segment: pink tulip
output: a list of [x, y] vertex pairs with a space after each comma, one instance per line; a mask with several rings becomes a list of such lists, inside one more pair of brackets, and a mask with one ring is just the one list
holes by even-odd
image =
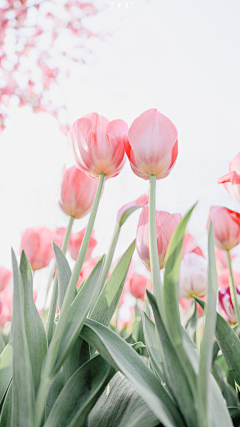
[[139, 298], [143, 300], [144, 300], [145, 294], [146, 289], [148, 280], [147, 278], [137, 273], [134, 273], [132, 278], [130, 281], [129, 288], [130, 292], [135, 298]]
[[74, 166], [67, 169], [65, 165], [62, 171], [61, 182], [58, 195], [58, 202], [61, 208], [67, 215], [72, 216], [78, 219], [83, 217], [91, 210], [97, 188], [97, 181], [90, 178], [83, 172]]
[[11, 280], [12, 276], [12, 272], [8, 270], [4, 267], [0, 267], [0, 292], [8, 285]]
[[102, 172], [108, 178], [118, 175], [123, 167], [125, 160], [124, 142], [127, 138], [128, 126], [123, 120], [116, 120], [109, 122], [108, 119], [96, 113], [91, 113], [74, 122], [68, 134], [69, 136], [69, 143], [76, 166], [84, 172], [97, 179]]
[[[227, 268], [228, 270], [228, 265], [227, 254], [225, 250], [221, 250], [215, 247], [215, 256], [217, 268], [221, 271]], [[235, 254], [231, 254], [230, 252], [230, 257], [232, 261], [236, 256]]]
[[84, 280], [88, 278], [91, 273], [93, 269], [96, 265], [100, 258], [100, 257], [91, 258], [91, 257], [83, 263], [83, 267], [82, 267], [78, 281], [76, 287], [80, 286], [83, 281]]
[[3, 327], [7, 321], [10, 321], [12, 316], [12, 300], [13, 296], [11, 291], [9, 289], [5, 288], [2, 292], [0, 292], [1, 303], [0, 320], [0, 327]]
[[54, 252], [52, 246], [51, 241], [54, 241], [60, 247], [62, 239], [60, 235], [53, 231], [45, 227], [36, 227], [34, 228], [29, 228], [24, 231], [22, 235], [20, 246], [20, 252], [24, 249], [31, 265], [33, 271], [41, 269], [47, 266], [52, 258], [54, 257]]
[[225, 188], [233, 198], [239, 202], [240, 202], [240, 151], [233, 159], [229, 164], [229, 173], [223, 176], [218, 179], [218, 183], [223, 184]]
[[[170, 240], [175, 229], [181, 218], [181, 214], [169, 214], [168, 212], [160, 211], [156, 211], [157, 242], [158, 250], [159, 266], [161, 270], [164, 266], [165, 257]], [[149, 209], [146, 205], [142, 211], [139, 221], [138, 225], [136, 241], [136, 246], [137, 252], [142, 262], [149, 268], [150, 268], [149, 238]]]
[[210, 207], [210, 215], [209, 213], [208, 224], [211, 217], [213, 224], [214, 235], [215, 241], [215, 246], [219, 249], [225, 250], [229, 250], [239, 244], [240, 240], [240, 213], [231, 210], [225, 207], [218, 206]]
[[[229, 272], [228, 268], [227, 268], [223, 270], [221, 274], [218, 275], [218, 286], [220, 289], [224, 289], [228, 287], [229, 287]], [[235, 286], [236, 286], [240, 285], [240, 272], [237, 271], [233, 271], [233, 277]]]
[[[179, 296], [179, 302], [181, 310], [184, 316], [188, 316], [187, 315], [190, 309], [193, 299], [194, 298], [186, 298]], [[201, 308], [199, 304], [196, 304], [198, 317], [202, 317], [204, 313], [203, 309]], [[198, 297], [200, 298], [205, 301], [206, 301], [206, 295], [203, 297]]]
[[199, 246], [196, 246], [194, 237], [190, 234], [189, 233], [185, 233], [183, 243], [182, 255], [184, 255], [186, 253], [195, 253], [203, 257], [204, 258], [203, 252]]
[[181, 263], [180, 269], [179, 286], [179, 290], [180, 296], [186, 298], [190, 298], [194, 296], [205, 296], [207, 289], [208, 278], [207, 267], [207, 263], [203, 257], [193, 252], [191, 253], [186, 253], [183, 257]]
[[148, 196], [145, 194], [144, 194], [134, 201], [124, 205], [125, 206], [122, 206], [118, 212], [117, 217], [117, 222], [120, 223], [125, 217], [126, 215], [126, 219], [132, 212], [134, 212], [137, 208], [145, 206], [149, 201], [149, 196]]
[[[220, 290], [219, 293], [219, 297], [218, 306], [219, 312], [229, 323], [233, 324], [237, 322], [233, 305], [230, 292], [230, 286], [226, 289]], [[236, 286], [237, 296], [237, 300], [240, 307], [240, 286], [238, 286], [237, 288]]]
[[[86, 228], [84, 228], [84, 229], [76, 233], [71, 234], [69, 242], [69, 249], [71, 256], [74, 260], [76, 260], [80, 249], [85, 232]], [[91, 254], [93, 250], [97, 244], [94, 231], [93, 231], [91, 235], [87, 251], [85, 258], [85, 261], [90, 258]]]
[[156, 175], [157, 180], [168, 176], [176, 161], [178, 153], [178, 149], [177, 130], [173, 123], [165, 116], [155, 109], [150, 109], [141, 114], [132, 124], [128, 133], [128, 139], [125, 140], [125, 150], [130, 162], [130, 165], [134, 173], [138, 176], [146, 180], [149, 180], [149, 175]]

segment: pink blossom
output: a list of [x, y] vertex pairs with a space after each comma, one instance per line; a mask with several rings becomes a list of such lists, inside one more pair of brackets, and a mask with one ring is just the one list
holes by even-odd
[[229, 164], [229, 172], [225, 175], [221, 177], [218, 179], [218, 183], [223, 184], [225, 188], [233, 198], [239, 202], [240, 202], [240, 151], [233, 159]]
[[[220, 289], [224, 289], [228, 287], [229, 285], [230, 278], [229, 277], [229, 272], [228, 268], [225, 268], [218, 276], [218, 286]], [[233, 277], [235, 286], [236, 286], [240, 285], [240, 272], [237, 271], [233, 271]]]
[[240, 213], [236, 212], [225, 207], [218, 206], [214, 206], [210, 208], [210, 212], [208, 220], [208, 224], [211, 217], [213, 224], [214, 235], [215, 241], [215, 246], [219, 249], [224, 250], [229, 250], [238, 245], [240, 240]]
[[189, 298], [193, 297], [193, 295], [201, 297], [205, 295], [207, 291], [208, 277], [208, 268], [206, 260], [201, 256], [193, 252], [189, 253], [185, 253], [182, 259], [180, 269], [179, 286], [179, 290], [180, 296], [185, 298]]
[[[231, 297], [230, 288], [229, 286], [228, 288], [220, 290], [219, 292], [219, 296], [218, 305], [219, 312], [229, 323], [234, 324], [237, 322], [233, 305]], [[240, 307], [240, 286], [236, 286], [238, 306], [239, 305]]]
[[148, 196], [145, 194], [144, 194], [134, 201], [127, 204], [126, 204], [119, 209], [117, 216], [117, 222], [120, 223], [124, 222], [130, 214], [140, 207], [142, 207], [149, 203], [149, 196]]
[[133, 276], [130, 281], [129, 286], [130, 293], [136, 298], [140, 298], [140, 299], [144, 300], [146, 290], [147, 286], [148, 280], [147, 278], [137, 273], [134, 273]]
[[[84, 228], [84, 229], [76, 233], [72, 233], [70, 237], [69, 244], [69, 249], [71, 256], [74, 260], [76, 260], [80, 249], [85, 232], [86, 228]], [[93, 250], [97, 244], [94, 231], [93, 231], [91, 235], [86, 255], [85, 257], [85, 261], [90, 258], [91, 254]]]
[[184, 237], [183, 244], [182, 254], [185, 255], [184, 254], [193, 252], [203, 257], [204, 257], [203, 253], [200, 247], [198, 246], [196, 246], [194, 237], [190, 234], [189, 233], [185, 233]]
[[[227, 254], [225, 250], [217, 249], [219, 248], [215, 247], [215, 255], [217, 268], [221, 271], [229, 267], [228, 266]], [[230, 257], [232, 261], [236, 256], [235, 254], [231, 254], [230, 252]]]
[[4, 267], [0, 267], [0, 292], [4, 290], [11, 280], [12, 276], [12, 272], [7, 269]]

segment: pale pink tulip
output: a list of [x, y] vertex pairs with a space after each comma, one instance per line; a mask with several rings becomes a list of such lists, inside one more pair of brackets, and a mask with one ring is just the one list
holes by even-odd
[[12, 272], [7, 269], [4, 267], [0, 267], [0, 292], [8, 285], [11, 280], [12, 276]]
[[211, 217], [213, 224], [214, 235], [215, 241], [215, 246], [219, 249], [224, 250], [229, 250], [238, 245], [240, 241], [240, 213], [231, 210], [225, 207], [218, 206], [210, 207], [210, 212], [208, 220], [208, 224]]
[[[220, 289], [224, 289], [228, 287], [229, 287], [230, 283], [229, 282], [229, 272], [228, 268], [227, 268], [223, 270], [221, 274], [218, 275], [218, 286]], [[240, 272], [236, 271], [233, 271], [233, 277], [235, 286], [239, 286], [240, 284]]]
[[[229, 287], [227, 288], [219, 291], [218, 307], [219, 311], [219, 312], [229, 323], [234, 324], [237, 322], [233, 305], [231, 297], [230, 289]], [[239, 286], [237, 288], [236, 286], [238, 306], [239, 305], [240, 307], [240, 286]]]
[[76, 287], [80, 286], [82, 282], [88, 278], [91, 273], [93, 269], [96, 265], [100, 258], [100, 257], [91, 258], [91, 256], [89, 259], [84, 262], [82, 267], [78, 281]]
[[132, 279], [130, 280], [129, 287], [130, 292], [135, 298], [139, 298], [143, 300], [144, 300], [146, 288], [147, 288], [148, 279], [145, 277], [137, 273], [134, 273]]
[[[225, 250], [221, 250], [216, 247], [215, 248], [215, 256], [217, 268], [221, 271], [229, 267], [228, 266], [227, 254]], [[232, 261], [236, 256], [235, 254], [231, 254], [230, 252], [230, 257]]]
[[60, 247], [62, 239], [60, 235], [53, 231], [45, 227], [36, 227], [34, 228], [29, 228], [24, 231], [22, 235], [20, 246], [20, 252], [24, 249], [31, 265], [33, 271], [41, 269], [47, 266], [52, 258], [54, 257], [54, 252], [52, 246], [51, 241], [54, 241]]
[[194, 237], [190, 234], [189, 233], [185, 233], [183, 243], [182, 255], [184, 255], [186, 253], [195, 253], [203, 257], [204, 257], [203, 253], [200, 247], [198, 246], [196, 246]]
[[0, 296], [2, 304], [2, 306], [0, 314], [0, 327], [3, 327], [7, 321], [10, 321], [12, 316], [12, 302], [13, 296], [11, 291], [6, 287], [1, 293], [0, 291]]
[[60, 207], [67, 215], [72, 216], [77, 219], [84, 217], [91, 209], [93, 203], [97, 188], [97, 181], [92, 179], [79, 169], [77, 167], [73, 166], [67, 169], [64, 165], [62, 172], [61, 179], [61, 183], [59, 189], [58, 198], [58, 202]]
[[225, 188], [233, 198], [239, 202], [240, 202], [240, 151], [233, 159], [229, 164], [229, 173], [223, 176], [218, 179], [218, 183], [223, 184]]
[[[170, 240], [175, 229], [181, 218], [181, 214], [171, 214], [167, 212], [161, 211], [156, 211], [157, 242], [158, 250], [159, 266], [161, 270], [164, 266], [165, 257]], [[150, 268], [149, 238], [149, 209], [146, 205], [142, 211], [139, 221], [138, 225], [136, 241], [136, 249], [139, 256], [143, 263], [149, 268]]]
[[150, 197], [145, 194], [144, 194], [134, 201], [124, 205], [125, 206], [122, 206], [118, 212], [117, 217], [117, 222], [120, 223], [125, 221], [130, 214], [140, 207], [142, 207], [149, 203], [149, 198]]
[[[72, 233], [70, 237], [69, 244], [69, 249], [71, 256], [74, 260], [76, 260], [80, 249], [85, 232], [86, 228], [84, 228], [84, 229], [76, 233]], [[94, 231], [92, 231], [92, 232], [89, 243], [85, 258], [85, 261], [90, 258], [91, 254], [93, 250], [97, 244]]]
[[173, 123], [165, 116], [155, 109], [150, 109], [141, 114], [132, 124], [128, 133], [128, 139], [125, 140], [125, 150], [130, 162], [130, 166], [135, 174], [143, 179], [148, 180], [150, 175], [156, 175], [157, 180], [168, 176], [176, 161], [178, 153], [178, 147], [177, 130]]
[[186, 298], [190, 298], [194, 296], [204, 296], [207, 290], [208, 276], [208, 272], [207, 263], [203, 257], [193, 252], [184, 254], [182, 259], [180, 268], [179, 287], [179, 292], [180, 296]]
[[96, 113], [91, 113], [74, 122], [68, 134], [69, 136], [69, 144], [76, 166], [84, 172], [97, 179], [102, 172], [108, 178], [118, 175], [123, 167], [125, 160], [124, 142], [127, 138], [128, 126], [123, 120], [115, 120], [110, 122], [108, 119]]

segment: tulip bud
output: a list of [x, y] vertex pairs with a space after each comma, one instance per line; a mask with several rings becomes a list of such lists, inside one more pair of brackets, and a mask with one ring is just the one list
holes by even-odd
[[[231, 297], [230, 288], [230, 287], [227, 288], [219, 291], [219, 297], [218, 306], [220, 314], [230, 323], [233, 324], [237, 322], [233, 305]], [[238, 306], [239, 305], [240, 307], [240, 286], [236, 286]]]
[[239, 202], [240, 202], [240, 153], [238, 153], [229, 164], [229, 173], [223, 176], [218, 179], [218, 183], [222, 183], [223, 184], [225, 188], [233, 198]]
[[136, 175], [148, 181], [150, 175], [156, 175], [156, 179], [161, 179], [168, 176], [176, 161], [178, 153], [178, 149], [177, 130], [173, 123], [165, 116], [155, 109], [150, 109], [141, 114], [132, 124], [128, 133], [128, 139], [125, 139], [124, 144], [126, 153], [129, 159], [131, 168]]
[[210, 215], [209, 213], [208, 224], [211, 217], [213, 224], [214, 235], [215, 241], [215, 246], [219, 249], [225, 250], [229, 250], [239, 244], [240, 240], [240, 213], [231, 210], [225, 207], [218, 206], [210, 207]]
[[[175, 229], [181, 218], [181, 214], [169, 214], [168, 212], [160, 211], [156, 211], [157, 244], [158, 250], [159, 266], [161, 270], [164, 266], [165, 257], [170, 240]], [[149, 209], [146, 205], [142, 211], [139, 221], [138, 225], [136, 241], [136, 246], [137, 252], [142, 262], [149, 268], [150, 268], [149, 236]]]
[[84, 217], [87, 213], [91, 210], [96, 192], [97, 188], [97, 181], [90, 178], [83, 172], [77, 168], [78, 167], [73, 166], [67, 169], [64, 165], [62, 172], [61, 178], [61, 182], [58, 195], [58, 202], [60, 207], [67, 215], [72, 216], [77, 219]]
[[123, 167], [125, 160], [124, 142], [127, 137], [128, 125], [122, 120], [116, 120], [109, 122], [108, 119], [96, 113], [91, 113], [74, 122], [68, 134], [69, 136], [69, 144], [76, 166], [84, 172], [97, 179], [102, 172], [108, 178], [118, 175]]
[[180, 269], [179, 286], [179, 290], [180, 296], [186, 298], [190, 298], [194, 295], [200, 297], [205, 295], [207, 290], [208, 278], [207, 267], [207, 263], [203, 257], [193, 252], [191, 253], [186, 253], [183, 257], [181, 263]]

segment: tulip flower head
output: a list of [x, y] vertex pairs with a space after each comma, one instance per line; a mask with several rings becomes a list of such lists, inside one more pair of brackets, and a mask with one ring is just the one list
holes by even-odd
[[203, 253], [200, 247], [198, 246], [196, 246], [194, 237], [190, 234], [189, 233], [185, 233], [183, 243], [182, 253], [183, 255], [186, 253], [195, 253], [203, 257], [204, 257]]
[[223, 184], [225, 188], [232, 197], [240, 203], [240, 151], [233, 159], [229, 164], [229, 172], [225, 175], [221, 177], [218, 179], [218, 183]]
[[[86, 228], [84, 228], [84, 229], [76, 233], [72, 233], [70, 237], [69, 244], [69, 249], [71, 256], [74, 260], [76, 260], [82, 243]], [[93, 250], [97, 244], [94, 231], [92, 231], [92, 232], [89, 243], [85, 258], [85, 261], [90, 258], [91, 254]]]
[[150, 109], [141, 114], [132, 124], [128, 133], [128, 139], [125, 139], [124, 145], [126, 153], [129, 159], [131, 168], [136, 175], [148, 181], [150, 175], [156, 175], [156, 179], [161, 179], [168, 176], [176, 161], [178, 153], [178, 147], [177, 130], [173, 123], [165, 116], [155, 109]]
[[129, 287], [130, 292], [135, 298], [139, 298], [143, 300], [145, 296], [145, 292], [147, 287], [148, 279], [145, 277], [137, 273], [134, 273], [132, 279], [130, 280]]
[[207, 290], [208, 276], [207, 262], [203, 257], [193, 252], [184, 254], [182, 259], [180, 268], [179, 287], [179, 293], [181, 297], [188, 298], [192, 298], [193, 295], [201, 297], [205, 295]]
[[61, 183], [59, 189], [58, 198], [58, 202], [60, 207], [67, 215], [72, 216], [77, 219], [84, 217], [91, 210], [96, 192], [97, 188], [97, 181], [92, 179], [79, 169], [77, 167], [73, 166], [67, 169], [65, 165], [62, 170]]
[[[165, 257], [170, 240], [176, 227], [181, 219], [181, 215], [176, 213], [172, 214], [162, 211], [156, 211], [157, 244], [158, 250], [159, 266], [161, 270], [164, 266]], [[149, 268], [150, 268], [149, 236], [149, 209], [146, 205], [142, 211], [139, 221], [138, 225], [136, 241], [136, 246], [137, 252], [142, 262]]]
[[215, 206], [210, 208], [210, 212], [208, 220], [208, 224], [210, 217], [212, 220], [214, 233], [215, 245], [218, 249], [225, 250], [229, 250], [239, 244], [240, 240], [240, 213], [231, 210], [225, 207]]
[[149, 196], [148, 196], [145, 194], [144, 194], [134, 201], [127, 204], [126, 204], [119, 209], [117, 216], [117, 224], [118, 222], [121, 226], [122, 225], [131, 213], [140, 208], [148, 204], [149, 200]]
[[[221, 289], [225, 289], [229, 287], [230, 283], [229, 273], [229, 269], [227, 268], [226, 267], [218, 276], [218, 287]], [[235, 286], [239, 286], [240, 284], [240, 272], [232, 270], [233, 276], [233, 278]]]
[[127, 138], [128, 126], [123, 120], [115, 120], [110, 122], [108, 119], [96, 113], [91, 113], [74, 122], [68, 134], [69, 136], [69, 144], [76, 166], [80, 169], [94, 178], [98, 178], [100, 174], [104, 174], [106, 178], [109, 178], [118, 175], [123, 167], [125, 160], [124, 142]]
[[0, 292], [4, 290], [11, 280], [12, 276], [12, 272], [7, 269], [4, 267], [0, 267]]
[[[225, 250], [221, 250], [216, 247], [215, 248], [215, 255], [216, 263], [218, 270], [223, 271], [224, 269], [228, 269], [228, 265], [227, 254]], [[236, 256], [236, 254], [234, 254], [230, 253], [230, 259], [233, 260]]]
[[[228, 288], [220, 290], [219, 293], [218, 308], [220, 313], [229, 323], [234, 324], [237, 322], [235, 313], [231, 297], [230, 288], [229, 286]], [[238, 306], [239, 305], [240, 307], [240, 286], [236, 286]]]

